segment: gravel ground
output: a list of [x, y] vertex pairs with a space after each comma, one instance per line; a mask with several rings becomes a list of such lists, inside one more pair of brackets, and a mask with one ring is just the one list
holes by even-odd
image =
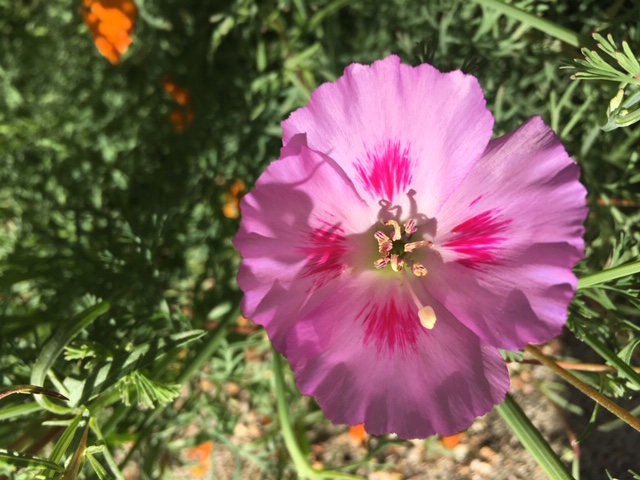
[[[475, 421], [465, 432], [447, 439], [432, 438], [422, 441], [399, 442], [383, 449], [367, 464], [352, 472], [370, 480], [521, 480], [545, 480], [546, 476], [495, 411]], [[511, 394], [554, 449], [568, 464], [579, 455], [580, 480], [608, 480], [607, 471], [618, 480], [630, 480], [634, 478], [629, 469], [640, 472], [640, 434], [626, 426], [610, 432], [593, 431], [577, 446], [571, 447], [571, 440], [584, 431], [593, 408], [593, 402], [582, 394], [561, 383], [544, 367], [511, 363], [509, 367], [511, 371]], [[359, 461], [379, 444], [379, 439], [370, 437], [365, 440], [355, 438], [345, 426], [336, 426], [322, 419], [307, 434], [311, 449], [313, 466], [319, 468], [344, 465]], [[261, 479], [277, 479], [282, 476], [275, 472], [265, 476], [252, 462], [240, 461], [231, 448], [215, 443], [211, 459], [199, 459], [201, 469], [185, 466], [175, 470], [171, 478]], [[261, 423], [250, 410], [236, 427], [229, 444], [240, 445], [257, 441], [263, 434]], [[540, 390], [554, 388], [558, 395], [583, 409], [582, 416], [568, 414], [567, 410], [556, 407]], [[567, 336], [566, 344], [556, 340], [542, 350], [549, 355], [562, 351], [583, 359], [580, 345]], [[182, 460], [193, 465], [194, 453], [187, 452]], [[611, 416], [605, 411], [599, 421], [599, 425]], [[136, 480], [135, 469], [131, 469], [128, 480]], [[635, 404], [633, 400], [623, 407], [630, 408]]]

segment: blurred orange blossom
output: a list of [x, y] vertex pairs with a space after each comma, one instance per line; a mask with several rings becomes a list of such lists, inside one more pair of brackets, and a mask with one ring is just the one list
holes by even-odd
[[83, 20], [88, 26], [94, 38], [95, 45], [99, 52], [113, 64], [118, 64], [132, 42], [132, 32], [137, 15], [137, 8], [133, 0], [83, 0], [81, 11]]

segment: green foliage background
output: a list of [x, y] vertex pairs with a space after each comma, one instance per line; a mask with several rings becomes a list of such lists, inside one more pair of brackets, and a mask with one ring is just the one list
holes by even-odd
[[[234, 281], [239, 258], [230, 242], [239, 222], [221, 215], [230, 183], [238, 177], [250, 186], [268, 163], [279, 156], [281, 120], [306, 101], [317, 84], [335, 79], [352, 62], [366, 63], [395, 52], [407, 63], [430, 62], [444, 70], [460, 68], [479, 77], [500, 134], [514, 129], [529, 116], [539, 114], [558, 132], [571, 155], [580, 163], [589, 192], [588, 252], [580, 271], [597, 271], [638, 258], [638, 127], [602, 133], [603, 114], [618, 85], [571, 81], [569, 70], [560, 70], [582, 54], [575, 48], [488, 8], [467, 1], [225, 0], [140, 1], [133, 45], [117, 67], [99, 55], [79, 12], [80, 3], [57, 0], [0, 0], [0, 387], [32, 383], [35, 366], [46, 364], [42, 348], [78, 319], [86, 319], [86, 328], [58, 339], [63, 353], [41, 374], [48, 387], [64, 392], [77, 403], [57, 411], [54, 402], [13, 397], [2, 400], [0, 419], [0, 447], [48, 455], [47, 444], [60, 446], [60, 462], [71, 457], [81, 438], [61, 445], [56, 436], [62, 430], [75, 434], [92, 418], [88, 445], [99, 445], [97, 456], [117, 476], [111, 453], [132, 440], [136, 448], [126, 460], [136, 458], [145, 478], [158, 478], [169, 469], [176, 449], [184, 444], [179, 429], [206, 411], [218, 442], [233, 430], [235, 413], [222, 389], [211, 398], [189, 383], [206, 375], [212, 382], [236, 381], [253, 392], [252, 407], [273, 416], [268, 365], [246, 365], [242, 354], [249, 347], [269, 356], [262, 334], [247, 337], [228, 328], [236, 319], [241, 295]], [[581, 337], [587, 334], [614, 355], [638, 339], [637, 281], [627, 279], [577, 298], [569, 325]], [[517, 0], [511, 4], [577, 32], [583, 45], [594, 49], [592, 31], [609, 32], [640, 50], [639, 7], [631, 2], [615, 2], [552, 0], [540, 2]], [[293, 476], [285, 456], [269, 454], [283, 449], [277, 428], [252, 451], [237, 454], [256, 463], [266, 477]], [[191, 92], [195, 121], [183, 132], [175, 132], [167, 117], [175, 104], [161, 87], [166, 74]], [[633, 382], [611, 375], [587, 379], [610, 395], [627, 395], [634, 390]], [[143, 410], [137, 404], [170, 405], [182, 385], [191, 385], [182, 410]], [[90, 307], [108, 302], [109, 311], [92, 319]], [[305, 402], [303, 415], [315, 415], [315, 406]], [[101, 475], [86, 464], [83, 471], [89, 476]], [[64, 423], [42, 425], [54, 419]]]

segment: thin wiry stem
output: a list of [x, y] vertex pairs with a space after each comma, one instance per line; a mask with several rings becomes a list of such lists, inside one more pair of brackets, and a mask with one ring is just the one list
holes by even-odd
[[633, 428], [640, 432], [640, 420], [632, 415], [627, 411], [603, 395], [587, 384], [580, 380], [568, 371], [560, 366], [552, 359], [548, 357], [537, 347], [530, 344], [524, 350], [545, 366], [561, 377], [573, 386], [618, 417]]
[[[599, 373], [614, 373], [618, 371], [613, 367], [608, 365], [589, 363], [575, 362], [559, 361], [555, 360], [556, 364], [567, 370], [581, 371]], [[532, 359], [523, 359], [523, 360], [510, 363], [538, 365], [543, 365], [540, 361]], [[632, 369], [638, 373], [640, 373], [640, 367], [632, 367]]]

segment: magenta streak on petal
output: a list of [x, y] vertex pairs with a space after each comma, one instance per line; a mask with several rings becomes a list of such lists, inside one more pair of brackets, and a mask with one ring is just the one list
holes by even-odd
[[366, 161], [359, 160], [356, 166], [360, 182], [367, 191], [380, 199], [392, 202], [395, 194], [403, 192], [410, 183], [412, 179], [411, 169], [412, 165], [407, 148], [401, 149], [399, 142], [389, 142], [375, 152], [368, 152]]
[[382, 304], [378, 303], [369, 303], [360, 311], [356, 318], [361, 319], [365, 330], [364, 342], [365, 346], [374, 341], [378, 355], [386, 354], [390, 356], [398, 349], [403, 353], [416, 348], [417, 337], [420, 327], [417, 312], [409, 307], [400, 308], [394, 298], [381, 299]]
[[507, 226], [511, 223], [511, 219], [500, 220], [496, 213], [490, 210], [475, 216], [459, 224], [451, 230], [455, 237], [442, 245], [451, 249], [464, 256], [457, 261], [468, 268], [479, 268], [480, 265], [494, 263], [498, 246], [507, 239], [505, 236], [498, 235], [503, 233], [507, 230]]
[[473, 206], [483, 198], [483, 195], [481, 195], [479, 196], [471, 202], [469, 206]]
[[323, 226], [314, 229], [311, 233], [305, 240], [306, 245], [300, 249], [306, 256], [306, 262], [303, 275], [305, 277], [314, 276], [313, 288], [320, 288], [328, 282], [340, 275], [344, 268], [343, 255], [347, 252], [346, 241], [344, 234], [344, 230], [340, 227], [323, 221]]

